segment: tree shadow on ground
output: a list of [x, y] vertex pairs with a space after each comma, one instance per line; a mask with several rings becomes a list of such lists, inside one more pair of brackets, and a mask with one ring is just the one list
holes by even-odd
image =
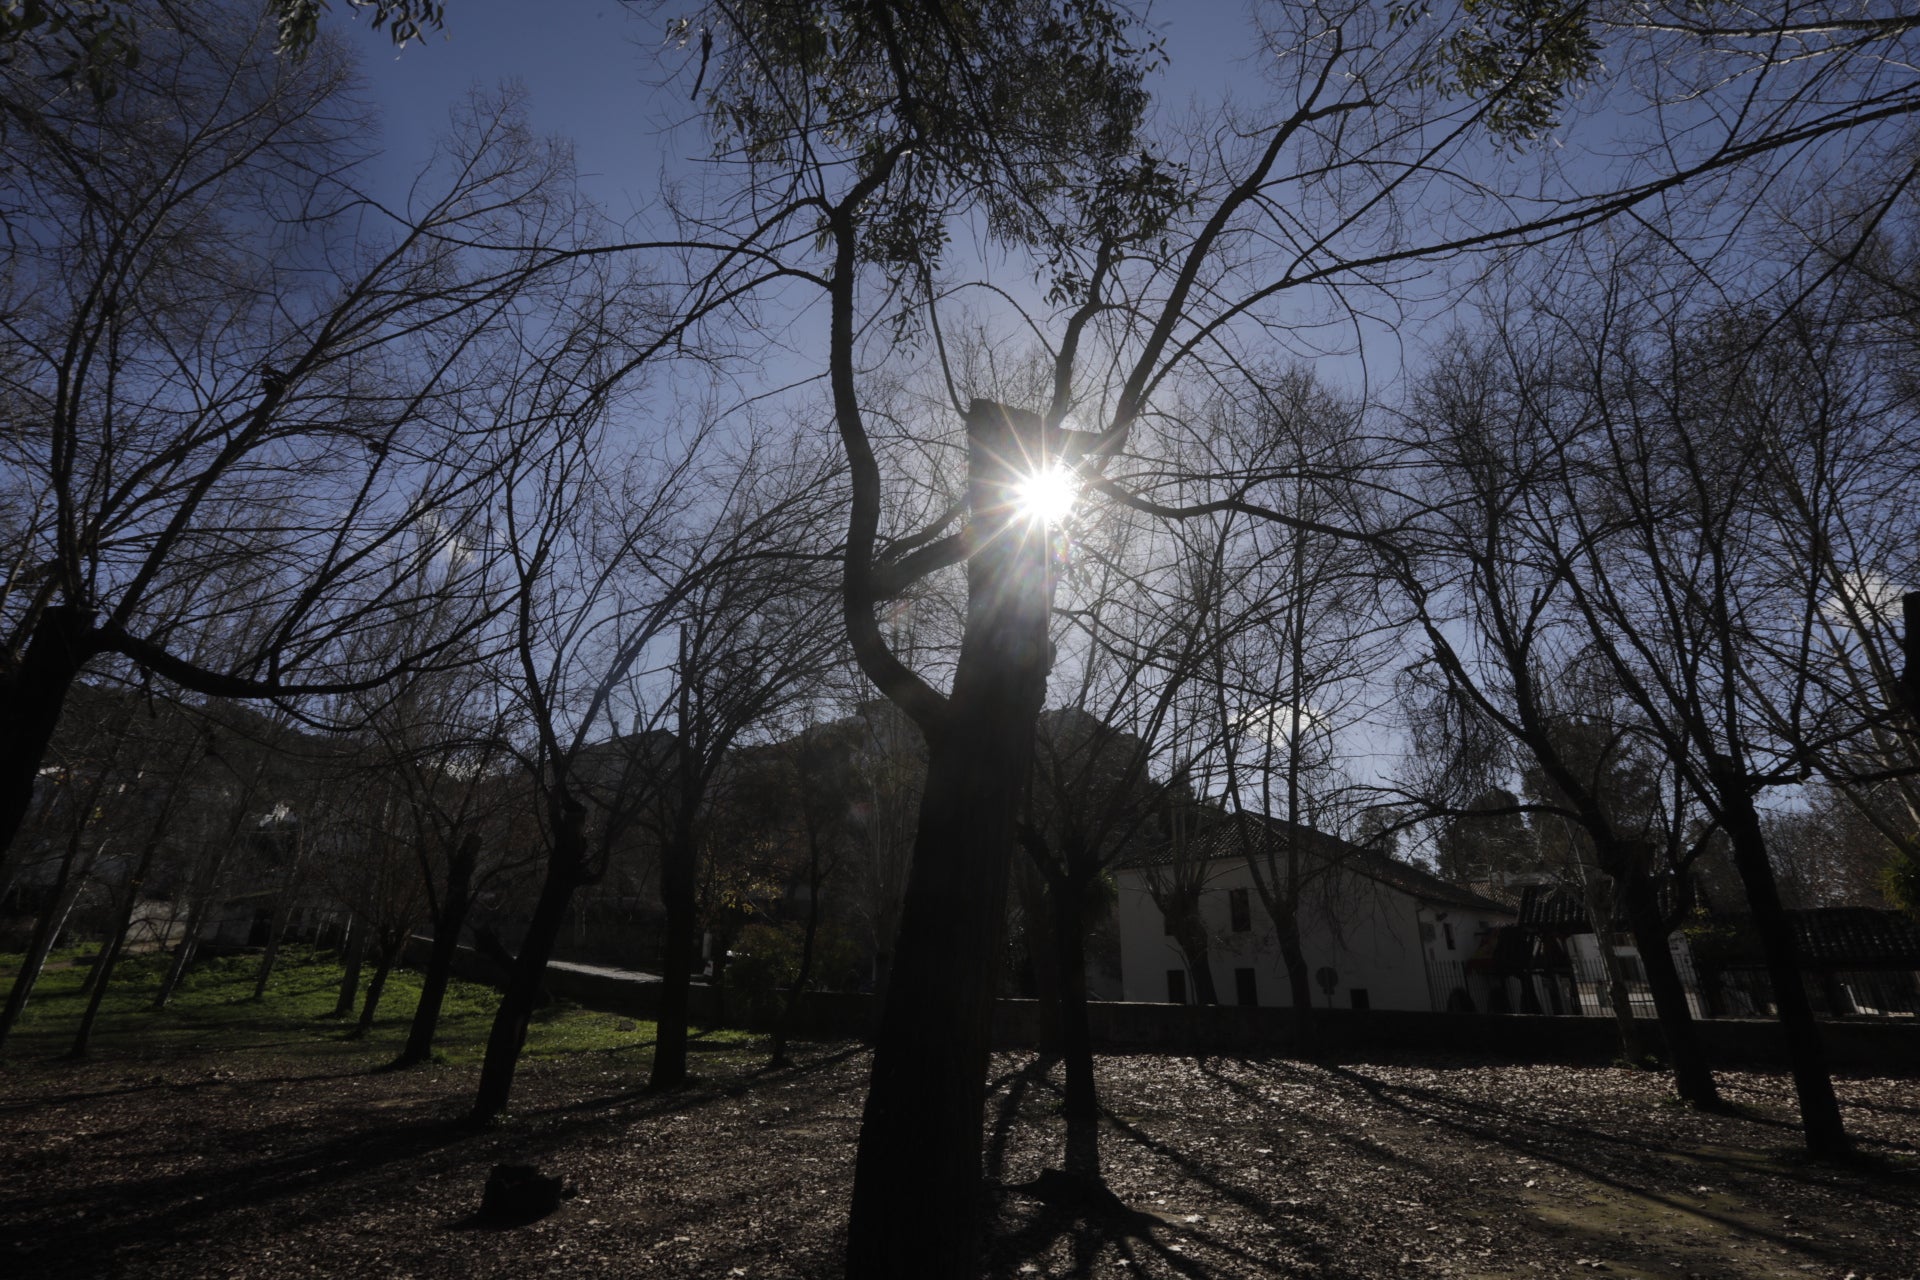
[[[1273, 1239], [1328, 1277], [1342, 1274], [1316, 1240], [1297, 1226], [1299, 1219], [1324, 1216], [1316, 1207], [1294, 1206], [1282, 1214], [1268, 1198], [1229, 1182], [1184, 1152], [1103, 1108], [1094, 1119], [1027, 1118], [1028, 1123], [1063, 1130], [1064, 1169], [1047, 1169], [1028, 1182], [995, 1186], [990, 1207], [996, 1217], [1019, 1216], [1019, 1225], [994, 1237], [989, 1253], [1017, 1270], [1019, 1264], [1048, 1256], [1062, 1239], [1070, 1241], [1071, 1268], [1065, 1275], [1078, 1279], [1111, 1272], [1094, 1270], [1110, 1250], [1134, 1275], [1149, 1256], [1180, 1275], [1202, 1278], [1217, 1274], [1207, 1260], [1185, 1252], [1188, 1239], [1228, 1259], [1226, 1275], [1267, 1274], [1274, 1259], [1256, 1255], [1197, 1222], [1176, 1222], [1161, 1214], [1125, 1205], [1098, 1176], [1103, 1162], [1128, 1163], [1130, 1154], [1114, 1148], [1130, 1145], [1172, 1163], [1184, 1176], [1248, 1212]], [[990, 1130], [986, 1166], [990, 1176], [1004, 1180], [1007, 1142], [1032, 1094], [1043, 1093], [1057, 1104], [1065, 1090], [1049, 1074], [1056, 1061], [1036, 1058], [990, 1082], [990, 1089], [1000, 1094]], [[1020, 1202], [1036, 1203], [1037, 1209], [1021, 1209]]]
[[[1699, 1166], [1718, 1170], [1723, 1179], [1769, 1177], [1813, 1187], [1832, 1187], [1838, 1177], [1846, 1183], [1849, 1197], [1912, 1212], [1916, 1197], [1890, 1194], [1884, 1180], [1846, 1177], [1843, 1166], [1812, 1164], [1796, 1145], [1760, 1152], [1762, 1162], [1737, 1151], [1717, 1151], [1663, 1138], [1659, 1127], [1642, 1125], [1625, 1134], [1558, 1117], [1543, 1116], [1519, 1104], [1503, 1106], [1412, 1084], [1391, 1083], [1347, 1067], [1322, 1063], [1317, 1069], [1375, 1105], [1413, 1125], [1439, 1125], [1465, 1138], [1556, 1169], [1628, 1198], [1764, 1242], [1772, 1248], [1830, 1266], [1845, 1262], [1844, 1248], [1823, 1239], [1810, 1239], [1762, 1221], [1758, 1210], [1744, 1214], [1714, 1207], [1661, 1188], [1656, 1178]], [[1297, 1064], [1269, 1062], [1249, 1065], [1252, 1069], [1302, 1076]], [[1920, 1177], [1907, 1173], [1892, 1175], [1891, 1184], [1920, 1188]], [[1720, 1114], [1735, 1122], [1759, 1123], [1739, 1112]]]
[[[326, 1199], [383, 1167], [408, 1166], [439, 1151], [461, 1146], [469, 1136], [450, 1120], [438, 1118], [423, 1121], [392, 1123], [327, 1139], [261, 1158], [120, 1180], [94, 1211], [70, 1228], [45, 1227], [14, 1245], [26, 1244], [62, 1275], [105, 1274], [107, 1260], [130, 1258], [154, 1242], [190, 1238], [224, 1216], [274, 1205], [298, 1203], [295, 1218], [321, 1213]], [[26, 1196], [7, 1205], [12, 1213], [44, 1211], [50, 1218], [73, 1206], [65, 1196], [40, 1201]]]

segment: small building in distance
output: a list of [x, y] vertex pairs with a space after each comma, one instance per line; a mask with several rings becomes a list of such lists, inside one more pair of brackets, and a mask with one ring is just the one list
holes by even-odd
[[1183, 841], [1153, 841], [1116, 867], [1123, 1000], [1190, 1003], [1200, 986], [1160, 904], [1176, 880], [1195, 888], [1207, 938], [1207, 962], [1220, 1003], [1287, 1007], [1294, 1002], [1279, 938], [1248, 864], [1250, 852], [1271, 884], [1270, 867], [1298, 886], [1296, 919], [1315, 1007], [1433, 1011], [1488, 1008], [1487, 978], [1467, 963], [1500, 929], [1517, 921], [1514, 909], [1386, 854], [1295, 824], [1256, 815], [1211, 814]]

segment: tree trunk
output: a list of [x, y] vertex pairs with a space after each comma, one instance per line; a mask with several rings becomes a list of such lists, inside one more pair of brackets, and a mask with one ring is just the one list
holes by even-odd
[[263, 999], [277, 962], [282, 938], [286, 925], [287, 906], [284, 902], [276, 905], [269, 926], [269, 934], [258, 971], [252, 999], [258, 1001]]
[[204, 853], [200, 873], [194, 879], [187, 932], [177, 948], [174, 960], [153, 1002], [153, 1009], [164, 1009], [196, 952], [206, 913], [216, 892], [228, 855], [241, 842], [243, 830], [255, 795], [265, 773], [266, 763], [263, 757], [240, 794], [225, 839], [209, 853]]
[[797, 1025], [801, 1003], [811, 981], [819, 919], [821, 879], [818, 873], [818, 847], [812, 850], [809, 902], [803, 934], [800, 962], [788, 996], [785, 1008], [775, 1027], [769, 1065], [776, 1066], [791, 1065], [786, 1050], [792, 1029]]
[[95, 989], [100, 977], [108, 962], [108, 957], [113, 949], [113, 938], [104, 939], [101, 947], [88, 967], [87, 973], [79, 988], [79, 994], [88, 995]]
[[1287, 975], [1294, 1028], [1301, 1047], [1311, 1044], [1314, 1038], [1314, 1007], [1310, 973], [1301, 943], [1299, 930], [1290, 913], [1286, 915], [1288, 927], [1280, 927], [1281, 917], [1268, 908], [1276, 923], [1276, 934]]
[[870, 1039], [877, 1041], [892, 980], [894, 952], [890, 946], [875, 950], [873, 965], [873, 979], [872, 1020], [869, 1035]]
[[434, 937], [422, 983], [421, 994], [410, 1027], [408, 1039], [395, 1065], [406, 1068], [430, 1060], [433, 1042], [450, 979], [460, 933], [473, 900], [472, 882], [480, 846], [479, 836], [470, 834], [461, 842], [449, 860], [447, 880], [439, 911], [434, 921]]
[[115, 923], [94, 970], [88, 1004], [79, 1025], [68, 1056], [75, 1059], [83, 1058], [89, 1053], [92, 1031], [114, 970], [125, 949], [133, 915], [137, 907], [141, 891], [170, 824], [176, 803], [185, 789], [186, 772], [184, 766], [168, 792], [125, 886], [116, 913]]
[[860, 1134], [850, 1217], [847, 1272], [851, 1280], [971, 1280], [977, 1273], [986, 1074], [1015, 812], [1030, 770], [1036, 722], [1050, 661], [1047, 630], [1051, 593], [1048, 534], [1027, 524], [1014, 502], [1022, 459], [1043, 457], [1038, 418], [977, 401], [969, 411], [969, 512], [968, 611], [950, 699], [927, 728], [928, 766], [894, 964]]
[[387, 979], [395, 961], [398, 947], [387, 941], [379, 948], [374, 973], [368, 985], [356, 1025], [349, 1038], [356, 1039], [364, 1038], [371, 1030]]
[[1683, 984], [1673, 959], [1664, 922], [1660, 917], [1652, 884], [1645, 874], [1631, 874], [1624, 886], [1625, 904], [1664, 1039], [1678, 1096], [1697, 1107], [1719, 1106], [1717, 1087], [1689, 1008]]
[[357, 914], [350, 914], [344, 941], [343, 973], [334, 1010], [329, 1016], [344, 1019], [353, 1013], [358, 999], [360, 975], [362, 971], [366, 947], [366, 926]]
[[1086, 909], [1089, 875], [1071, 875], [1049, 883], [1048, 896], [1052, 906], [1051, 932], [1057, 958], [1059, 998], [1060, 1049], [1064, 1070], [1063, 1119], [1066, 1125], [1065, 1172], [1071, 1177], [1096, 1186], [1104, 1182], [1098, 1144], [1099, 1103], [1089, 1022], [1085, 952]]
[[196, 888], [189, 906], [185, 932], [175, 947], [172, 961], [150, 1006], [157, 1011], [166, 1008], [196, 953], [198, 940], [212, 896], [211, 887]]
[[1805, 990], [1797, 949], [1768, 857], [1758, 814], [1740, 778], [1725, 776], [1731, 771], [1723, 765], [1716, 780], [1722, 800], [1723, 824], [1729, 837], [1734, 862], [1744, 885], [1771, 980], [1778, 1017], [1784, 1032], [1808, 1149], [1815, 1156], [1838, 1156], [1848, 1151], [1849, 1143], [1828, 1070], [1821, 1034]]
[[73, 874], [73, 859], [77, 851], [72, 849], [63, 863], [52, 897], [36, 921], [35, 927], [4, 1007], [0, 1012], [0, 1045], [4, 1045], [25, 1009], [47, 957], [54, 946], [83, 885], [85, 873]]
[[[1049, 931], [1054, 948], [1054, 968], [1058, 975], [1059, 1051], [1064, 1067], [1063, 1115], [1069, 1120], [1095, 1120], [1099, 1113], [1088, 1012], [1085, 953], [1086, 877], [1072, 875], [1049, 881], [1047, 897], [1053, 914]], [[1099, 1176], [1097, 1161], [1091, 1169], [1068, 1171]]]
[[1211, 968], [1207, 932], [1196, 905], [1191, 911], [1182, 913], [1174, 922], [1175, 940], [1192, 977], [1194, 990], [1194, 1003], [1209, 1006], [1218, 1004], [1217, 989]]
[[21, 965], [0, 1015], [0, 1045], [4, 1044], [26, 1006], [49, 953], [53, 948], [100, 849], [82, 863], [81, 852], [118, 750], [118, 738], [104, 763], [98, 766], [78, 804], [48, 901], [38, 917]]
[[[201, 871], [192, 884], [186, 931], [175, 948], [173, 960], [152, 1003], [152, 1008], [159, 1010], [166, 1007], [196, 954], [206, 915], [212, 904], [227, 854], [238, 834], [245, 815], [246, 800], [242, 800], [226, 843], [203, 855]], [[250, 787], [246, 795], [249, 799], [252, 793]]]
[[30, 808], [40, 766], [59, 721], [64, 701], [76, 677], [92, 654], [92, 615], [69, 604], [49, 606], [32, 633], [19, 667], [0, 688], [0, 723], [8, 727], [0, 736], [0, 851], [10, 848]]
[[1637, 1067], [1647, 1060], [1647, 1049], [1634, 1015], [1626, 977], [1612, 944], [1612, 912], [1610, 903], [1603, 902], [1599, 885], [1583, 864], [1577, 864], [1586, 912], [1596, 940], [1598, 954], [1606, 981], [1609, 1000], [1621, 1038], [1623, 1060]]
[[299, 887], [304, 850], [304, 841], [300, 840], [294, 854], [285, 885], [276, 900], [269, 926], [269, 934], [257, 977], [252, 998], [257, 1001], [263, 999], [275, 967]]
[[1064, 1053], [1065, 1019], [1070, 1016], [1064, 1005], [1066, 978], [1062, 970], [1061, 905], [1059, 899], [1065, 881], [1053, 875], [1047, 875], [1029, 858], [1017, 858], [1012, 878], [1021, 902], [1033, 972], [1038, 1018], [1038, 1052], [1044, 1060], [1060, 1057]]
[[67, 1056], [75, 1060], [85, 1058], [89, 1052], [91, 1035], [114, 969], [123, 951], [142, 884], [150, 863], [150, 854], [144, 850], [142, 859], [123, 891], [110, 937], [104, 943], [100, 957], [92, 972], [92, 984], [87, 1005]]
[[584, 809], [577, 802], [567, 801], [557, 828], [541, 891], [492, 1024], [471, 1122], [486, 1123], [506, 1110], [518, 1059], [526, 1038], [535, 1001], [543, 987], [547, 964], [565, 920], [571, 895], [585, 879]]
[[[647, 1088], [657, 1091], [679, 1087], [687, 1078], [690, 984], [696, 925], [695, 866], [697, 851], [690, 828], [681, 828], [662, 853], [661, 890], [666, 913], [666, 950], [656, 1028], [656, 1044]], [[721, 975], [716, 963], [716, 987]]]

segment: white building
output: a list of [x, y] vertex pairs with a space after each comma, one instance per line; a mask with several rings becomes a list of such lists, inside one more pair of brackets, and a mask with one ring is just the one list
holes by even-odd
[[1153, 893], [1182, 873], [1199, 882], [1199, 910], [1206, 927], [1209, 966], [1220, 1003], [1288, 1006], [1291, 989], [1276, 932], [1247, 863], [1249, 850], [1262, 868], [1291, 874], [1301, 887], [1298, 919], [1314, 1003], [1321, 1007], [1429, 1010], [1487, 1007], [1486, 982], [1467, 961], [1488, 950], [1496, 928], [1517, 923], [1517, 912], [1420, 868], [1312, 830], [1253, 815], [1236, 820], [1217, 814], [1176, 859], [1172, 844], [1155, 844], [1116, 869], [1123, 1000], [1188, 1003], [1198, 988]]

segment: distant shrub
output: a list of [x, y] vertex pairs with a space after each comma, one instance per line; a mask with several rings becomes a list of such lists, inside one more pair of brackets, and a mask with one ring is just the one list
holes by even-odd
[[[744, 1011], [757, 1020], [775, 1015], [781, 1007], [785, 991], [798, 979], [805, 928], [799, 921], [776, 924], [757, 923], [746, 926], [736, 938], [726, 973], [728, 992], [744, 1002]], [[816, 933], [811, 987], [835, 987], [858, 965], [858, 950], [848, 936], [839, 927], [823, 923]]]

